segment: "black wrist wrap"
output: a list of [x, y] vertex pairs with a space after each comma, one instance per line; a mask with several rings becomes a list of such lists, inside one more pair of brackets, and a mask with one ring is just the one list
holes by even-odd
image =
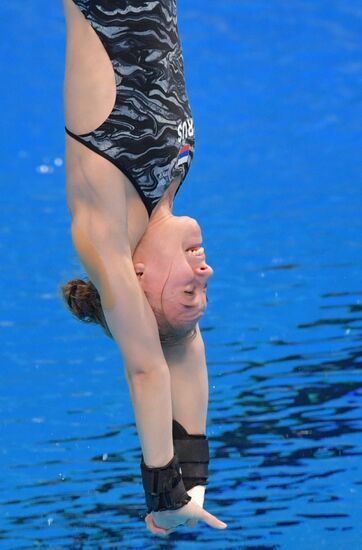
[[192, 499], [186, 492], [177, 456], [175, 455], [167, 465], [159, 468], [149, 468], [144, 462], [143, 456], [141, 463], [142, 480], [145, 493], [148, 514], [152, 511], [162, 511], [171, 509], [175, 510], [182, 507]]
[[207, 485], [208, 475], [209, 451], [208, 439], [206, 435], [191, 435], [175, 420], [173, 420], [173, 437], [174, 449], [179, 461], [182, 471], [182, 477], [186, 491], [197, 485]]

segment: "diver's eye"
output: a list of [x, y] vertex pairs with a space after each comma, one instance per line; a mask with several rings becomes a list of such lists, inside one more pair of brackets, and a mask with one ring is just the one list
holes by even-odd
[[194, 295], [194, 291], [190, 290], [185, 290], [184, 293], [190, 296], [193, 296]]

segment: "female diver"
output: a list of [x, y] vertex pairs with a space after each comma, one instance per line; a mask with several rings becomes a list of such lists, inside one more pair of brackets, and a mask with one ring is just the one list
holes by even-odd
[[74, 280], [63, 286], [63, 293], [70, 310], [85, 321], [98, 322], [116, 342], [122, 354], [142, 450], [141, 472], [148, 512], [145, 523], [151, 532], [164, 536], [182, 524], [193, 526], [200, 518], [216, 529], [227, 525], [202, 508], [207, 480], [208, 443], [205, 435], [208, 393], [207, 373], [204, 348], [198, 322], [206, 307], [206, 284], [213, 271], [206, 263], [200, 228], [192, 218], [172, 216], [173, 199], [189, 168], [194, 149], [194, 128], [184, 82], [182, 53], [177, 29], [176, 0], [64, 0], [67, 34], [65, 86], [67, 200], [72, 219], [71, 230], [74, 245], [90, 281]]

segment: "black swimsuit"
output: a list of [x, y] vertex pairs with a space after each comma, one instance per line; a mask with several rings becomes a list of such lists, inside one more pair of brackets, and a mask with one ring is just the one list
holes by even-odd
[[96, 32], [112, 62], [116, 81], [116, 100], [112, 111], [105, 121], [93, 131], [76, 135], [66, 128], [66, 132], [75, 139], [116, 165], [129, 179], [136, 188], [150, 215], [166, 190], [175, 178], [185, 179], [194, 153], [194, 126], [185, 86], [182, 52], [177, 26], [176, 0], [73, 0]]

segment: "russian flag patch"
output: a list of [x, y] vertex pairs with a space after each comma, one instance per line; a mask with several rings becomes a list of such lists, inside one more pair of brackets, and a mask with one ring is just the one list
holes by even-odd
[[188, 162], [188, 158], [190, 153], [190, 146], [188, 143], [181, 148], [179, 152], [177, 166], [181, 166], [183, 164]]

